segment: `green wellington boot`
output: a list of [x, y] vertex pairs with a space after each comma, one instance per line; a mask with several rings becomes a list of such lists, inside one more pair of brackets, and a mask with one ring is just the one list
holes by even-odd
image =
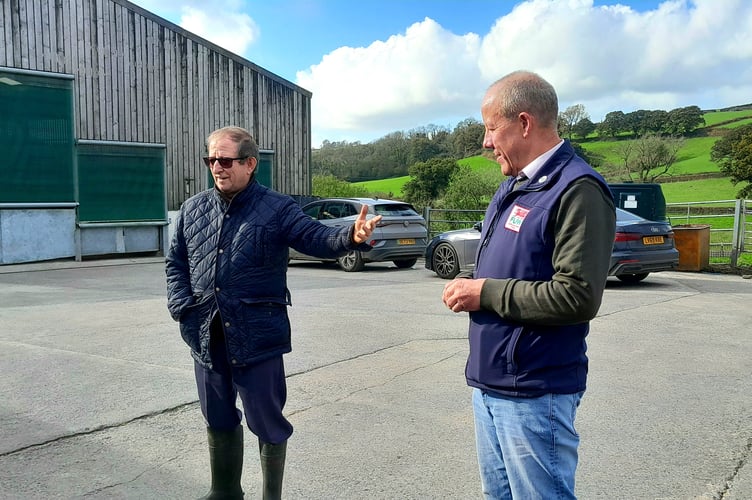
[[277, 444], [265, 443], [259, 439], [260, 460], [263, 477], [263, 500], [280, 500], [281, 498], [283, 475], [285, 463], [287, 441]]
[[241, 480], [243, 461], [243, 429], [241, 425], [230, 431], [207, 428], [211, 471], [212, 479], [210, 492], [201, 500], [229, 500], [242, 499], [244, 495], [241, 485]]

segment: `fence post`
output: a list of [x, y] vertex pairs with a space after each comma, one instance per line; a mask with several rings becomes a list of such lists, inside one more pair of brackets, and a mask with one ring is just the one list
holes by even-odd
[[735, 203], [735, 209], [732, 240], [732, 246], [730, 258], [730, 264], [733, 269], [737, 267], [739, 253], [743, 249], [743, 245], [745, 233], [744, 228], [745, 218], [744, 201], [738, 198]]

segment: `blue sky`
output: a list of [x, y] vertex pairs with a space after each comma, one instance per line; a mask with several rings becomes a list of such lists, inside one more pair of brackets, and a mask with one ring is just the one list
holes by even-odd
[[313, 147], [325, 140], [369, 142], [391, 132], [431, 125], [453, 128], [462, 118], [479, 118], [479, 102], [489, 83], [518, 68], [536, 71], [556, 86], [562, 111], [573, 104], [583, 104], [594, 122], [601, 121], [607, 112], [616, 110], [669, 109], [692, 105], [713, 109], [752, 102], [752, 3], [745, 0], [621, 0], [537, 0], [515, 1], [491, 0], [135, 0], [137, 4], [312, 92]]

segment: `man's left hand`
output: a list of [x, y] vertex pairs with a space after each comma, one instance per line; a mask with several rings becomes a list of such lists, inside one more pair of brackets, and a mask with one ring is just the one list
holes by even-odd
[[360, 213], [354, 224], [353, 241], [358, 244], [366, 242], [378, 223], [382, 218], [381, 214], [367, 220], [366, 216], [368, 212], [368, 208], [366, 204], [362, 205]]

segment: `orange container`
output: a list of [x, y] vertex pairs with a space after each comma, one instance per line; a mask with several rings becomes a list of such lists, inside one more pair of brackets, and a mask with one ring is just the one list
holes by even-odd
[[709, 267], [710, 225], [686, 224], [673, 226], [675, 241], [675, 245], [679, 253], [679, 260], [678, 271], [700, 271]]

